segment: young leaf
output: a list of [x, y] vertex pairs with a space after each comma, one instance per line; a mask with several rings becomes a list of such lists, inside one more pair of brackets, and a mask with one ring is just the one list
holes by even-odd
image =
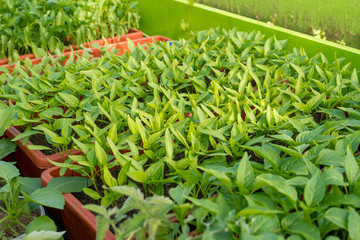
[[166, 129], [165, 134], [165, 144], [167, 157], [170, 159], [173, 159], [173, 146], [172, 137], [171, 137], [169, 129]]
[[258, 176], [257, 176], [255, 180], [258, 181], [262, 182], [274, 188], [278, 191], [286, 196], [294, 203], [298, 200], [297, 192], [294, 187], [293, 187], [287, 183], [286, 182], [282, 177], [268, 173], [265, 174], [262, 174]]
[[351, 151], [349, 146], [348, 146], [346, 151], [345, 162], [345, 169], [346, 175], [350, 185], [352, 185], [356, 183], [360, 176], [359, 175], [359, 166], [354, 157], [352, 152]]
[[199, 206], [205, 209], [210, 212], [215, 214], [219, 214], [220, 210], [219, 211], [219, 206], [215, 203], [209, 199], [198, 199], [191, 197], [185, 197], [189, 200], [195, 205]]
[[126, 163], [121, 169], [118, 175], [117, 180], [119, 186], [123, 185], [126, 181], [127, 177], [127, 171], [128, 173], [131, 166], [131, 162], [130, 161]]
[[254, 181], [254, 173], [249, 160], [247, 152], [245, 152], [243, 157], [239, 164], [237, 171], [235, 183], [236, 183], [241, 193], [247, 193], [252, 190], [252, 186]]
[[351, 207], [349, 209], [348, 222], [348, 226], [349, 236], [351, 240], [353, 240], [360, 239], [360, 216], [356, 210]]
[[315, 205], [321, 202], [325, 194], [325, 185], [322, 180], [318, 172], [317, 171], [307, 183], [305, 186], [304, 197], [306, 204], [309, 206]]
[[95, 152], [97, 159], [100, 164], [100, 166], [105, 166], [107, 162], [107, 155], [103, 148], [100, 145], [98, 141], [95, 141]]
[[117, 186], [117, 182], [116, 180], [111, 174], [109, 170], [106, 165], [103, 168], [104, 179], [106, 184], [110, 187], [115, 186]]
[[288, 230], [289, 232], [301, 235], [303, 237], [307, 240], [321, 240], [321, 238], [319, 230], [314, 225], [307, 223], [301, 222], [297, 222], [290, 226], [290, 227]]
[[48, 182], [47, 188], [50, 188], [55, 189], [63, 193], [81, 192], [83, 189], [88, 187], [92, 185], [92, 183], [89, 179], [82, 177], [78, 177], [74, 176], [70, 177], [62, 176], [64, 177], [59, 177], [53, 178]]

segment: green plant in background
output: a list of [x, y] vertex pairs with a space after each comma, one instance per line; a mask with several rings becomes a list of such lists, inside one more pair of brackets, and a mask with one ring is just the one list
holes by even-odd
[[326, 40], [326, 36], [325, 29], [319, 29], [312, 27], [312, 33], [315, 38], [317, 38], [321, 39]]
[[93, 1], [67, 1], [63, 0], [55, 1], [25, 1], [21, 0], [17, 1], [3, 0], [0, 3], [2, 7], [0, 10], [0, 58], [10, 58], [17, 59], [17, 56], [33, 52], [37, 58], [46, 55], [48, 50], [54, 52], [57, 47], [61, 50], [66, 46], [73, 44], [79, 45], [86, 42], [92, 41], [97, 39], [123, 35], [132, 27], [138, 28], [139, 18], [139, 14], [136, 8], [136, 3], [125, 0], [119, 0], [113, 1], [109, 0]]

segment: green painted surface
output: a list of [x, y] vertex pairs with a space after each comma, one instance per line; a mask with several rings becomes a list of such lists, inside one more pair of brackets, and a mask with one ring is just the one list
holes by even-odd
[[347, 45], [353, 47], [360, 48], [360, 0], [270, 0], [197, 0], [202, 3], [236, 13], [245, 16], [267, 22], [271, 22], [279, 26], [313, 35], [313, 29], [321, 29], [325, 31], [327, 39], [334, 41], [339, 41], [344, 40]]
[[310, 56], [314, 55], [319, 52], [323, 52], [328, 59], [332, 60], [335, 53], [338, 57], [344, 57], [351, 61], [354, 67], [360, 68], [360, 50], [340, 45], [335, 43], [314, 38], [308, 35], [279, 27], [270, 25], [265, 23], [235, 14], [200, 4], [190, 7], [187, 0], [139, 0], [138, 6], [141, 12], [142, 18], [140, 24], [141, 30], [150, 35], [163, 35], [175, 39], [186, 37], [186, 33], [181, 28], [181, 21], [184, 20], [190, 22], [190, 29], [195, 31], [205, 29], [214, 28], [218, 26], [229, 29], [235, 27], [240, 31], [245, 31], [249, 32], [253, 30], [259, 30], [268, 37], [275, 35], [278, 39], [288, 39], [288, 49], [303, 47]]

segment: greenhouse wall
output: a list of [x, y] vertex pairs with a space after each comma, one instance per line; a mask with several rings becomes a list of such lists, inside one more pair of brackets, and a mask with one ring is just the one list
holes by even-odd
[[[139, 2], [138, 6], [142, 14], [140, 25], [142, 30], [149, 35], [163, 35], [175, 39], [183, 38], [189, 36], [189, 32], [212, 28], [219, 26], [229, 29], [235, 27], [240, 31], [245, 31], [249, 32], [255, 30], [259, 30], [268, 37], [275, 35], [279, 40], [284, 39], [288, 39], [288, 49], [299, 48], [304, 48], [307, 53], [311, 56], [321, 51], [331, 61], [334, 59], [335, 53], [337, 57], [344, 57], [351, 61], [354, 66], [360, 65], [360, 50], [320, 39], [304, 34], [269, 24], [222, 10], [200, 4], [196, 4], [190, 6], [188, 0], [143, 0]], [[188, 29], [184, 29], [184, 25], [188, 25]]]
[[342, 43], [355, 48], [360, 48], [360, 30], [359, 28], [360, 18], [359, 0], [349, 0], [345, 1], [339, 0], [320, 0], [316, 1], [310, 0], [233, 0], [198, 0], [198, 2], [242, 15], [287, 28], [312, 35], [316, 35], [329, 40]]

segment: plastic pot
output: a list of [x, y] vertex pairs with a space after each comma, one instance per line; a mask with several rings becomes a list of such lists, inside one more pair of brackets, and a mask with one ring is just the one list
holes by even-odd
[[[60, 211], [62, 219], [68, 235], [70, 239], [74, 239], [91, 240], [96, 239], [96, 219], [95, 215], [88, 210], [84, 208], [81, 202], [77, 199], [70, 193], [63, 194], [65, 200], [65, 204], [64, 209]], [[60, 177], [59, 172], [61, 167], [51, 167], [43, 172], [41, 176], [41, 183], [43, 187], [47, 186], [50, 180], [55, 177]], [[109, 230], [106, 234], [105, 239], [109, 240], [112, 239], [116, 239], [114, 233], [113, 235]], [[66, 176], [78, 176], [80, 175], [72, 171], [67, 171]]]
[[[128, 39], [135, 39], [142, 38], [143, 36], [143, 32], [139, 30], [133, 29], [129, 29], [128, 33], [124, 35], [112, 37], [112, 38], [101, 39], [81, 44], [84, 48], [89, 48], [96, 44], [103, 46], [107, 44], [113, 44], [119, 42], [125, 41]], [[20, 60], [24, 60], [27, 58], [31, 59], [29, 60], [36, 59], [35, 55], [31, 53], [32, 54], [28, 54], [19, 56]], [[72, 45], [70, 48], [70, 46], [65, 47], [64, 52], [63, 50], [64, 53], [69, 52], [71, 52], [71, 47], [75, 52], [75, 50], [79, 50], [77, 45]], [[0, 62], [0, 66], [6, 65], [9, 63], [9, 59], [1, 59]]]
[[[48, 160], [49, 159], [56, 162], [61, 162], [65, 161], [68, 157], [65, 153], [58, 153], [50, 155], [44, 155], [41, 151], [37, 150], [31, 150], [26, 146], [30, 145], [34, 145], [30, 141], [24, 146], [22, 139], [21, 139], [14, 142], [18, 145], [18, 149], [15, 153], [15, 157], [19, 168], [22, 173], [24, 177], [40, 177], [42, 172], [46, 169], [53, 166]], [[15, 138], [16, 136], [20, 134], [19, 130], [12, 126], [5, 131], [5, 135], [11, 139]], [[80, 150], [72, 149], [71, 151], [71, 155], [78, 155], [82, 153]]]

